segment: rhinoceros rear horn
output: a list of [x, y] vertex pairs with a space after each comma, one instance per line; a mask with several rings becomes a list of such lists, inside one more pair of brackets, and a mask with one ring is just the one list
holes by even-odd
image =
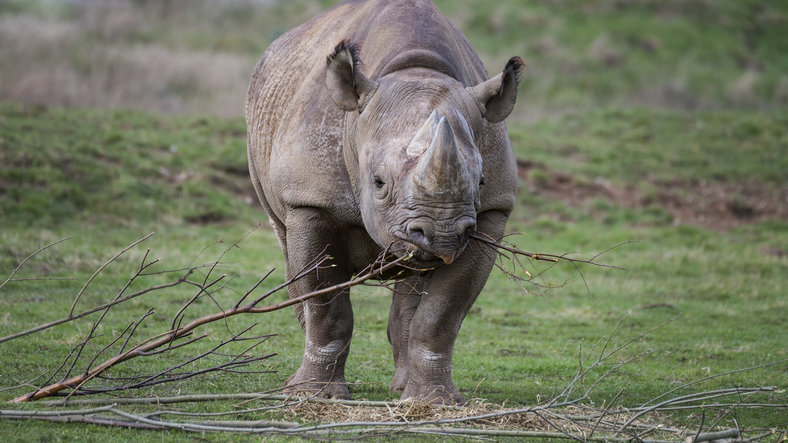
[[523, 61], [520, 57], [512, 57], [506, 65], [502, 73], [486, 81], [467, 89], [474, 99], [481, 112], [485, 119], [492, 123], [497, 123], [503, 121], [511, 112], [516, 101], [517, 89], [517, 85], [521, 76], [525, 70], [525, 65]]
[[378, 88], [378, 83], [366, 77], [363, 71], [363, 66], [359, 57], [359, 45], [343, 39], [335, 48], [332, 54], [327, 57], [326, 87], [329, 95], [334, 103], [344, 111], [362, 110], [365, 104]]

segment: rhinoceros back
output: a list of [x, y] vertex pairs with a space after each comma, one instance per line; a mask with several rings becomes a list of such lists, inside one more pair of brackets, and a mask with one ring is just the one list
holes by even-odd
[[341, 39], [359, 43], [365, 71], [371, 79], [394, 71], [422, 66], [443, 72], [470, 86], [486, 79], [486, 73], [480, 60], [461, 33], [443, 17], [429, 0], [351, 0], [343, 3], [284, 34], [269, 46], [254, 69], [247, 97], [246, 115], [248, 128], [250, 170], [255, 187], [266, 210], [273, 220], [284, 217], [288, 207], [307, 206], [327, 209], [346, 222], [360, 223], [356, 198], [345, 166], [342, 143], [345, 115], [328, 97], [325, 86], [325, 60]]

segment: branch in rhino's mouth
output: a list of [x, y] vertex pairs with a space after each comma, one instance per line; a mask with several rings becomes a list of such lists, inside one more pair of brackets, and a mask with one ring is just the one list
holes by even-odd
[[560, 255], [528, 252], [519, 249], [514, 245], [508, 245], [501, 243], [502, 239], [496, 240], [490, 235], [478, 232], [475, 232], [470, 236], [475, 240], [501, 250], [510, 252], [517, 255], [521, 255], [536, 260], [556, 263], [562, 260], [577, 264], [579, 263], [590, 264], [596, 266], [624, 270], [625, 268], [618, 266], [606, 264], [595, 261], [600, 256], [612, 250], [624, 245], [637, 242], [637, 240], [629, 240], [608, 248], [589, 259], [570, 258], [568, 253]]
[[[552, 254], [527, 252], [520, 249], [515, 245], [504, 241], [503, 238], [496, 239], [489, 235], [478, 231], [471, 234], [471, 238], [481, 245], [487, 247], [495, 256], [495, 266], [500, 270], [512, 281], [519, 285], [522, 292], [527, 293], [531, 292], [523, 286], [524, 282], [538, 287], [541, 294], [546, 290], [564, 286], [569, 280], [560, 283], [542, 281], [543, 275], [555, 266], [562, 262], [570, 263], [582, 280], [590, 296], [591, 290], [579, 265], [584, 264], [620, 270], [624, 270], [625, 268], [595, 261], [601, 256], [616, 248], [637, 241], [631, 240], [620, 243], [594, 255], [589, 259], [574, 258], [569, 256], [576, 253], [567, 253], [559, 255]], [[550, 263], [545, 267], [539, 270], [532, 261], [544, 261]], [[525, 257], [526, 261], [520, 260]]]
[[397, 240], [392, 242], [388, 249], [391, 253], [399, 257], [407, 255], [411, 255], [412, 257], [409, 262], [415, 264], [419, 267], [426, 268], [423, 270], [429, 270], [444, 264], [444, 261], [430, 252], [423, 249], [406, 239], [397, 236]]

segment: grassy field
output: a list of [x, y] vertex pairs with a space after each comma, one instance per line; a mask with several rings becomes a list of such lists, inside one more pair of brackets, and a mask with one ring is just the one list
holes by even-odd
[[[618, 362], [639, 356], [595, 386], [587, 403], [634, 407], [693, 380], [775, 362], [779, 364], [709, 379], [677, 391], [674, 395], [737, 387], [777, 386], [779, 391], [752, 397], [753, 402], [785, 405], [788, 374], [785, 319], [788, 276], [788, 91], [785, 4], [778, 2], [557, 2], [553, 4], [504, 2], [490, 9], [485, 2], [437, 2], [477, 48], [491, 71], [513, 54], [522, 54], [530, 66], [518, 103], [518, 112], [508, 124], [520, 171], [519, 201], [508, 228], [520, 249], [548, 253], [580, 251], [585, 258], [625, 241], [638, 240], [606, 253], [600, 260], [627, 270], [581, 266], [585, 282], [569, 264], [548, 270], [542, 281], [555, 289], [529, 288], [526, 294], [496, 270], [463, 326], [455, 352], [454, 380], [465, 395], [508, 405], [530, 405], [546, 399], [573, 378], [582, 357], [587, 367], [610, 335], [612, 348], [666, 321], [675, 320], [637, 340], [588, 377], [588, 383]], [[0, 2], [0, 55], [19, 62], [0, 66], [0, 224], [0, 285], [25, 256], [56, 239], [71, 238], [33, 258], [0, 291], [0, 337], [67, 315], [75, 294], [99, 266], [121, 249], [152, 231], [155, 235], [108, 266], [81, 296], [78, 309], [112, 300], [138, 266], [147, 248], [160, 262], [153, 270], [177, 269], [221, 258], [229, 283], [212, 299], [202, 298], [186, 313], [189, 319], [227, 307], [271, 269], [261, 291], [284, 280], [282, 255], [253, 193], [246, 171], [245, 126], [239, 112], [253, 60], [272, 38], [330, 3], [301, 1], [272, 3], [195, 2], [190, 9], [177, 2], [105, 2], [109, 6], [89, 8], [78, 2]], [[278, 334], [251, 352], [255, 355], [277, 354], [252, 366], [271, 374], [218, 373], [125, 393], [131, 396], [263, 391], [280, 387], [300, 362], [303, 336], [290, 309], [204, 327], [209, 337], [166, 358], [135, 359], [111, 373], [118, 377], [160, 370], [258, 322], [253, 334]], [[353, 397], [388, 401], [393, 364], [385, 334], [390, 299], [385, 289], [362, 287], [354, 291], [356, 331], [346, 373]], [[25, 383], [42, 373], [51, 374], [90, 330], [95, 315], [0, 345], [2, 400], [31, 391]], [[133, 300], [109, 312], [84, 352], [93, 355], [153, 306], [156, 310], [136, 331], [140, 339], [163, 331], [194, 289], [181, 286]], [[0, 419], [0, 440], [182, 439], [186, 434]], [[709, 408], [702, 419], [699, 409], [664, 412], [665, 423], [697, 429], [703, 420], [706, 427], [787, 430], [784, 408]], [[230, 411], [234, 401], [176, 407], [185, 411]], [[155, 274], [134, 283], [131, 291], [167, 281], [174, 276]], [[25, 29], [38, 29], [26, 39], [8, 40]], [[248, 343], [232, 343], [227, 352], [241, 352]], [[196, 69], [219, 60], [225, 68]], [[107, 68], [140, 65], [137, 71]]]
[[[620, 403], [632, 407], [681, 384], [711, 375], [786, 359], [784, 319], [788, 240], [785, 218], [755, 220], [722, 213], [738, 226], [720, 230], [677, 221], [659, 199], [627, 206], [604, 194], [566, 202], [548, 196], [556, 174], [594, 190], [592, 177], [602, 176], [621, 188], [631, 183], [633, 171], [582, 160], [564, 162], [561, 170], [545, 166], [523, 170], [519, 205], [509, 229], [525, 233], [514, 240], [522, 248], [537, 252], [599, 251], [626, 240], [640, 240], [603, 255], [604, 261], [627, 269], [582, 268], [591, 294], [571, 266], [548, 271], [546, 283], [567, 285], [540, 295], [522, 293], [501, 272], [495, 272], [464, 326], [456, 348], [455, 379], [463, 392], [501, 404], [533, 404], [569, 380], [577, 368], [578, 352], [589, 358], [593, 346], [621, 324], [612, 341], [617, 345], [673, 317], [680, 318], [630, 345], [620, 359], [648, 350], [647, 354], [604, 380], [591, 394], [596, 405], [611, 401], [622, 387], [629, 386]], [[76, 291], [102, 262], [149, 231], [157, 234], [106, 269], [83, 296], [79, 306], [88, 307], [111, 299], [138, 265], [146, 248], [162, 260], [157, 270], [174, 269], [213, 260], [264, 218], [250, 197], [241, 167], [244, 158], [242, 121], [200, 117], [170, 117], [122, 111], [103, 112], [69, 110], [6, 104], [0, 107], [3, 164], [15, 166], [2, 171], [2, 257], [0, 267], [7, 273], [36, 248], [68, 235], [71, 239], [35, 257], [16, 277], [54, 277], [74, 279], [11, 282], [2, 290], [2, 336], [66, 315]], [[256, 367], [277, 372], [263, 375], [212, 375], [132, 394], [251, 392], [277, 388], [298, 365], [303, 337], [289, 309], [255, 318], [237, 318], [228, 327], [235, 332], [256, 321], [255, 333], [279, 333], [255, 352], [278, 354]], [[389, 297], [384, 289], [363, 288], [355, 292], [356, 334], [347, 370], [354, 397], [382, 400], [395, 398], [386, 390], [394, 369], [385, 335]], [[6, 385], [15, 385], [57, 365], [88, 331], [95, 316], [1, 345]], [[282, 260], [272, 232], [263, 225], [225, 256], [222, 271], [235, 277], [216, 301], [226, 307], [269, 269], [278, 268], [262, 286], [267, 289], [283, 281]], [[157, 312], [138, 329], [141, 337], [159, 332], [193, 291], [180, 288], [133, 301], [125, 308], [110, 312], [89, 351], [94, 353], [152, 306]], [[639, 110], [565, 120], [582, 143], [578, 151], [606, 155], [592, 143], [600, 127], [626, 125], [647, 115], [655, 128], [685, 124], [672, 114]], [[788, 378], [785, 364], [718, 378], [687, 388], [683, 393], [732, 387], [785, 386]], [[739, 410], [735, 416], [744, 427], [785, 427], [784, 416], [769, 410]], [[546, 146], [568, 136], [551, 123], [532, 127], [526, 145]], [[729, 139], [728, 146], [695, 161], [714, 161], [723, 171], [739, 159], [737, 139]], [[4, 422], [0, 433], [47, 436], [53, 425]], [[644, 157], [668, 155], [674, 144], [657, 136], [648, 143], [631, 143]], [[786, 131], [770, 117], [750, 113], [735, 117], [736, 122], [756, 120], [764, 133]], [[706, 114], [709, 133], [730, 131], [729, 115]], [[170, 361], [132, 361], [120, 374], [155, 370]], [[767, 165], [759, 185], [785, 193], [777, 173]], [[190, 319], [219, 309], [204, 299], [190, 310]], [[84, 426], [56, 426], [66, 439], [81, 434]], [[124, 431], [90, 428], [94, 433], [129, 437]], [[726, 185], [734, 185], [753, 177], [726, 175]], [[739, 166], [745, 171], [765, 162], [753, 157]], [[218, 338], [226, 335], [223, 324], [205, 328]], [[164, 282], [154, 275], [133, 288]], [[28, 386], [5, 392], [7, 398], [27, 392]], [[654, 179], [654, 195], [660, 195], [660, 180]], [[776, 205], [778, 195], [760, 194]], [[525, 127], [511, 129], [516, 141]], [[677, 413], [671, 421], [694, 420]], [[779, 402], [782, 394], [772, 394], [768, 402]], [[675, 179], [686, 179], [678, 168]]]

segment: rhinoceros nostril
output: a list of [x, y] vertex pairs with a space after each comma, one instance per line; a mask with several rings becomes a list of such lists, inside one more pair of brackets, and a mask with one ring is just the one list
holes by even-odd
[[418, 245], [425, 245], [428, 243], [426, 234], [424, 236], [424, 230], [420, 228], [414, 228], [408, 228], [408, 235], [412, 242]]
[[469, 221], [462, 222], [458, 227], [458, 237], [461, 245], [464, 245], [468, 241], [475, 230], [476, 229], [476, 225], [475, 221]]
[[418, 224], [411, 224], [408, 228], [408, 235], [412, 243], [418, 246], [424, 247], [429, 245], [430, 241], [424, 227]]

